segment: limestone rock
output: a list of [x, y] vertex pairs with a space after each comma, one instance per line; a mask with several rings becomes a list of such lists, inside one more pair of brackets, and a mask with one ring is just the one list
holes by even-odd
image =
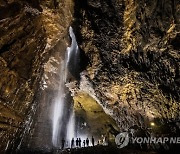
[[96, 141], [102, 138], [102, 136], [111, 139], [112, 142], [114, 142], [115, 136], [118, 134], [119, 130], [115, 121], [109, 115], [105, 113], [103, 109], [97, 101], [92, 98], [89, 94], [81, 92], [78, 92], [74, 97], [74, 105], [76, 118], [78, 129], [81, 137], [82, 136], [83, 136], [91, 138], [92, 135], [91, 134], [96, 138]]
[[[31, 123], [37, 108], [37, 103], [42, 77], [44, 70], [44, 63], [49, 59], [53, 52], [52, 48], [57, 44], [57, 42], [67, 36], [67, 30], [72, 19], [72, 11], [73, 3], [69, 0], [62, 2], [53, 3], [49, 4], [50, 1], [35, 1], [29, 0], [25, 1], [21, 0], [7, 0], [9, 1], [2, 0], [0, 3], [0, 77], [1, 75], [0, 82], [0, 153], [4, 153], [4, 150], [15, 150], [20, 143], [25, 132], [28, 132]], [[65, 14], [66, 18], [63, 18]]]
[[[108, 128], [104, 125], [111, 123], [115, 128], [117, 122], [120, 131], [127, 130], [135, 125], [144, 129], [151, 128], [154, 133], [174, 135], [179, 134], [180, 106], [180, 86], [179, 69], [180, 61], [179, 49], [180, 27], [180, 5], [178, 0], [154, 0], [150, 1], [142, 0], [77, 0], [73, 1], [69, 0], [62, 1], [56, 0], [1, 0], [0, 5], [0, 111], [0, 153], [17, 148], [24, 134], [22, 132], [31, 134], [30, 125], [33, 120], [37, 120], [35, 116], [41, 110], [45, 109], [44, 100], [38, 100], [57, 90], [57, 81], [59, 78], [57, 64], [58, 66], [59, 57], [64, 51], [69, 44], [69, 40], [67, 31], [72, 22], [80, 49], [84, 56], [81, 60], [81, 71], [80, 81], [71, 81], [66, 84], [70, 91], [75, 101], [76, 108], [82, 117], [89, 112], [88, 120], [90, 121], [95, 114], [88, 109], [90, 102], [94, 103], [92, 109], [96, 108], [100, 104], [102, 108], [99, 110], [104, 113], [102, 117], [104, 126], [103, 131]], [[78, 109], [84, 105], [88, 107], [83, 107], [86, 111]], [[150, 126], [150, 122], [154, 122], [156, 127]], [[97, 125], [97, 130], [102, 128]], [[24, 127], [29, 129], [24, 132]], [[109, 116], [109, 115], [115, 120], [115, 123]], [[86, 102], [85, 98], [90, 100]], [[95, 126], [92, 122], [90, 125]]]
[[[89, 64], [85, 70], [87, 78], [93, 87], [96, 97], [104, 107], [108, 109], [118, 124], [121, 129], [127, 130], [134, 125], [145, 128], [150, 128], [150, 121], [156, 121], [159, 127], [169, 125], [170, 122], [174, 123], [176, 130], [179, 129], [176, 123], [179, 119], [180, 84], [179, 83], [179, 61], [180, 57], [179, 52], [179, 34], [180, 30], [179, 23], [179, 7], [180, 5], [178, 1], [163, 1], [159, 0], [149, 1], [124, 0], [126, 1], [116, 0], [105, 1], [95, 0], [75, 0], [75, 18], [74, 27], [76, 30], [76, 34], [79, 45], [89, 58]], [[165, 130], [169, 133], [172, 132]]]

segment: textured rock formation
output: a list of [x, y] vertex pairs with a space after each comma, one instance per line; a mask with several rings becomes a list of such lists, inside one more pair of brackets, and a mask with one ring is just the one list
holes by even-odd
[[4, 0], [1, 4], [1, 14], [0, 29], [1, 33], [0, 44], [0, 66], [0, 70], [1, 77], [0, 82], [1, 88], [0, 92], [1, 112], [0, 116], [1, 140], [0, 149], [5, 149], [7, 144], [11, 145], [14, 141], [12, 140], [18, 136], [24, 126], [26, 121], [28, 121], [28, 117], [32, 114], [34, 95], [37, 89], [38, 82], [39, 82], [42, 71], [41, 67], [42, 61], [40, 61], [40, 57], [42, 57], [42, 52], [45, 48], [46, 40], [45, 30], [42, 26], [42, 22], [38, 22], [41, 20], [40, 12], [41, 14], [42, 9], [38, 8], [34, 8], [30, 7], [30, 3], [27, 3], [19, 1], [10, 1], [4, 2]]
[[[179, 57], [179, 27], [179, 1], [161, 1], [127, 0], [123, 1], [119, 0], [102, 1], [98, 0], [77, 0], [75, 3], [75, 20], [74, 25], [76, 32], [78, 42], [81, 48], [89, 58], [89, 64], [87, 68], [86, 76], [92, 85], [94, 93], [104, 107], [109, 110], [111, 115], [115, 118], [118, 123], [121, 130], [126, 130], [134, 125], [145, 128], [150, 127], [150, 121], [155, 121], [156, 127], [160, 128], [172, 122], [176, 130], [179, 129], [179, 99]], [[168, 133], [172, 132], [169, 129]]]
[[95, 100], [95, 99], [90, 96], [86, 93], [78, 93], [74, 98], [74, 105], [76, 118], [77, 126], [80, 128], [77, 128], [77, 129], [81, 135], [87, 137], [91, 138], [92, 134], [95, 138], [95, 141], [101, 140], [102, 142], [103, 138], [104, 137], [108, 137], [108, 139], [112, 142], [114, 142], [115, 136], [116, 135], [119, 133], [119, 129], [117, 126], [116, 122], [110, 116], [106, 114], [101, 106]]
[[0, 82], [0, 153], [2, 153], [6, 150], [16, 149], [24, 134], [24, 128], [29, 128], [30, 125], [37, 107], [37, 96], [42, 76], [44, 69], [43, 64], [49, 57], [53, 51], [50, 49], [57, 44], [58, 40], [62, 40], [67, 34], [67, 30], [70, 24], [72, 17], [72, 4], [70, 0], [64, 2], [46, 1], [34, 1], [30, 0], [26, 1], [20, 0], [16, 0], [6, 1], [2, 0], [0, 3], [0, 77], [1, 75]]
[[[178, 0], [151, 0], [153, 1], [142, 0], [75, 0], [74, 3], [70, 0], [61, 1], [57, 0], [47, 0], [37, 1], [29, 0], [25, 1], [21, 0], [1, 0], [0, 5], [0, 110], [0, 154], [6, 149], [15, 149], [20, 142], [20, 140], [24, 134], [24, 128], [30, 128], [31, 121], [35, 119], [36, 123], [31, 127], [32, 131], [40, 125], [46, 126], [47, 119], [43, 119], [46, 115], [42, 114], [38, 115], [40, 111], [47, 107], [43, 100], [49, 100], [48, 94], [52, 92], [56, 91], [58, 78], [57, 73], [57, 66], [59, 54], [56, 48], [61, 48], [60, 52], [64, 52], [69, 42], [67, 31], [73, 17], [72, 13], [74, 8], [74, 20], [73, 25], [81, 51], [86, 55], [81, 55], [81, 78], [79, 82], [74, 81], [67, 84], [75, 101], [86, 107], [85, 99], [95, 101], [102, 105], [105, 111], [113, 117], [119, 126], [120, 131], [127, 130], [132, 126], [136, 125], [145, 129], [150, 127], [150, 121], [155, 122], [155, 126], [151, 128], [154, 133], [173, 135], [179, 133], [180, 125], [179, 118], [180, 102], [179, 53], [180, 35], [179, 31], [180, 15], [180, 5]], [[40, 85], [44, 89], [48, 86], [48, 90], [44, 90], [41, 97], [37, 97]], [[38, 112], [36, 112], [36, 117], [33, 116], [37, 108], [37, 104], [39, 104]], [[43, 122], [39, 121], [38, 117], [42, 116]], [[38, 142], [48, 141], [41, 138]], [[39, 84], [42, 78], [43, 84]], [[75, 109], [79, 110], [78, 104]], [[88, 108], [84, 109], [88, 112]]]

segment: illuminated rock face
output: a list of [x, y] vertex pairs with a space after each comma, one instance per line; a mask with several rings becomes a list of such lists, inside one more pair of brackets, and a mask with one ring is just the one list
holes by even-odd
[[[2, 0], [0, 3], [0, 76], [1, 74], [0, 83], [0, 154], [5, 150], [16, 149], [18, 144], [19, 144], [23, 135], [24, 127], [29, 128], [29, 126], [33, 120], [33, 116], [36, 110], [37, 102], [44, 106], [38, 98], [40, 83], [44, 69], [43, 65], [53, 53], [53, 48], [60, 39], [66, 48], [68, 44], [65, 37], [67, 36], [67, 29], [69, 28], [72, 17], [72, 4], [69, 0], [55, 4], [51, 1], [34, 1], [30, 0], [26, 1], [20, 0], [16, 0], [6, 1]], [[63, 5], [63, 9], [59, 8]]]
[[93, 135], [96, 141], [101, 140], [105, 137], [112, 141], [113, 142], [116, 135], [119, 133], [119, 129], [115, 121], [112, 117], [105, 113], [103, 109], [97, 101], [96, 103], [96, 100], [88, 94], [86, 93], [79, 92], [74, 98], [74, 106], [76, 118], [76, 129], [78, 134], [76, 134], [82, 138], [80, 139], [86, 139], [87, 137], [91, 139], [91, 138]]
[[179, 42], [179, 6], [178, 1], [163, 1], [159, 0], [149, 1], [124, 0], [126, 1], [116, 0], [105, 1], [83, 0], [75, 0], [75, 20], [74, 25], [78, 42], [80, 47], [86, 54], [89, 58], [89, 64], [86, 70], [86, 75], [93, 87], [96, 96], [104, 107], [109, 110], [111, 114], [116, 120], [120, 128], [126, 130], [133, 125], [137, 125], [143, 127], [150, 127], [148, 122], [156, 120], [159, 128], [164, 127], [167, 123], [172, 122], [178, 131], [180, 124], [175, 122], [179, 120], [179, 96], [180, 92], [179, 85]]
[[30, 116], [33, 115], [33, 110], [35, 103], [33, 102], [34, 98], [34, 94], [37, 90], [39, 83], [42, 71], [43, 71], [41, 66], [42, 62], [40, 59], [45, 48], [46, 42], [45, 31], [42, 25], [41, 18], [40, 13], [41, 15], [42, 10], [38, 4], [33, 7], [26, 7], [27, 3], [19, 1], [1, 1], [0, 4], [1, 15], [0, 28], [0, 76], [1, 74], [0, 83], [0, 131], [1, 140], [0, 143], [0, 150], [8, 148], [8, 144], [10, 149], [13, 142], [14, 144], [14, 139], [21, 136], [20, 134], [23, 129], [25, 122], [28, 122]]
[[[177, 133], [180, 125], [177, 121], [179, 120], [179, 112], [180, 108], [179, 103], [179, 43], [179, 5], [177, 0], [172, 1], [166, 0], [140, 1], [132, 0], [74, 0], [75, 4], [69, 0], [61, 1], [55, 0], [29, 1], [17, 0], [2, 0], [0, 4], [0, 113], [0, 153], [6, 149], [15, 149], [20, 142], [23, 132], [25, 126], [29, 125], [32, 120], [36, 121], [30, 133], [37, 129], [43, 125], [45, 130], [49, 130], [47, 115], [49, 112], [38, 115], [43, 109], [50, 107], [43, 101], [53, 99], [53, 94], [57, 89], [58, 78], [57, 73], [60, 53], [55, 52], [60, 46], [63, 53], [69, 44], [68, 33], [67, 31], [72, 22], [81, 52], [85, 53], [81, 58], [81, 67], [82, 73], [78, 82], [71, 82], [67, 84], [75, 101], [75, 108], [79, 117], [84, 117], [84, 114], [89, 113], [87, 119], [89, 122], [93, 116], [87, 102], [93, 102], [95, 109], [100, 109], [104, 114], [95, 114], [96, 119], [106, 119], [106, 115], [96, 103], [102, 104], [104, 110], [113, 117], [118, 125], [120, 131], [126, 130], [132, 126], [137, 125], [140, 127], [150, 127], [150, 121], [154, 121], [155, 125], [154, 129], [159, 133]], [[111, 118], [107, 115], [108, 122], [105, 120], [92, 131], [102, 128], [104, 132], [106, 128], [105, 123], [109, 123], [115, 127], [117, 126]], [[43, 143], [45, 146], [49, 144], [48, 140], [49, 134], [42, 132], [35, 132], [45, 136], [37, 141], [38, 146]], [[38, 93], [40, 85], [42, 85], [49, 88], [42, 92], [40, 97], [35, 97]], [[38, 103], [39, 107], [35, 117], [33, 117]], [[89, 123], [90, 127], [93, 127], [94, 123]], [[43, 83], [38, 84], [42, 78]], [[84, 110], [79, 110], [82, 105]], [[42, 116], [39, 122], [38, 116]], [[74, 5], [74, 14], [72, 13]], [[34, 134], [35, 138], [39, 136]]]

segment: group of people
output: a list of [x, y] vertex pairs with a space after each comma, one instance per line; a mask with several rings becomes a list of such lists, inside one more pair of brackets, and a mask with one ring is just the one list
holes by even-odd
[[[78, 147], [83, 147], [81, 146], [86, 147], [88, 147], [90, 143], [90, 142], [89, 138], [86, 138], [86, 139], [82, 141], [81, 138], [77, 138], [76, 140], [73, 138], [72, 137], [71, 144], [71, 148]], [[95, 141], [93, 136], [92, 135], [91, 142], [92, 146], [96, 145], [95, 144]], [[62, 149], [64, 149], [65, 143], [66, 142], [63, 137], [62, 142]]]

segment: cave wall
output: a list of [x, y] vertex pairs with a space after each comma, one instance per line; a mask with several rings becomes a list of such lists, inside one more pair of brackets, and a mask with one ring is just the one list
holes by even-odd
[[33, 101], [35, 92], [36, 92], [42, 71], [40, 57], [42, 56], [42, 52], [45, 48], [46, 42], [46, 36], [44, 28], [42, 26], [42, 22], [38, 21], [42, 19], [40, 14], [42, 10], [37, 3], [36, 8], [29, 6], [31, 3], [16, 0], [14, 1], [1, 1], [0, 6], [1, 13], [0, 30], [0, 72], [1, 76], [0, 83], [0, 107], [1, 105], [0, 114], [0, 130], [1, 138], [0, 149], [2, 153], [6, 149], [7, 144], [11, 145], [14, 141], [13, 139], [17, 137], [22, 130], [25, 123], [34, 105]]
[[[53, 82], [53, 71], [46, 70], [46, 64], [51, 63], [51, 57], [55, 57], [54, 52], [54, 47], [61, 39], [65, 46], [64, 48], [69, 45], [66, 39], [67, 35], [67, 30], [74, 16], [73, 27], [75, 31], [80, 50], [85, 53], [81, 61], [82, 68], [81, 79], [79, 82], [69, 83], [69, 88], [76, 99], [79, 93], [84, 93], [89, 95], [103, 106], [104, 110], [115, 119], [121, 131], [126, 130], [132, 126], [137, 125], [144, 128], [149, 128], [151, 121], [155, 122], [156, 128], [160, 133], [167, 133], [178, 132], [180, 126], [179, 119], [179, 81], [179, 35], [180, 5], [178, 0], [151, 0], [153, 1], [142, 0], [74, 0], [74, 3], [70, 0], [61, 1], [57, 0], [44, 0], [40, 1], [26, 0], [2, 0], [0, 3], [0, 107], [0, 152], [3, 153], [5, 149], [13, 149], [19, 144], [25, 128], [30, 122], [37, 106], [38, 99], [43, 97], [37, 96], [40, 85], [39, 85], [44, 73], [48, 75], [47, 82], [52, 91], [56, 86]], [[46, 95], [50, 91], [45, 91], [43, 95]], [[41, 101], [42, 107], [44, 106], [43, 101]]]
[[[75, 20], [74, 25], [78, 42], [80, 47], [86, 54], [89, 59], [89, 64], [81, 77], [86, 77], [93, 87], [95, 96], [104, 107], [116, 120], [121, 130], [126, 130], [132, 126], [137, 125], [144, 128], [149, 128], [152, 121], [155, 123], [160, 133], [162, 127], [173, 124], [177, 133], [180, 125], [179, 120], [179, 111], [180, 107], [179, 102], [180, 91], [179, 84], [179, 57], [179, 31], [180, 3], [176, 0], [169, 1], [167, 0], [155, 0], [151, 1], [141, 0], [93, 0], [75, 0]], [[75, 90], [84, 91], [80, 88]], [[170, 133], [171, 129], [166, 132]]]
[[26, 0], [28, 1], [20, 0], [2, 0], [0, 3], [0, 77], [1, 75], [0, 82], [0, 153], [14, 151], [20, 143], [23, 136], [24, 136], [24, 132], [28, 133], [28, 130], [34, 118], [33, 119], [35, 113], [42, 94], [40, 90], [41, 82], [44, 71], [44, 65], [53, 53], [53, 47], [62, 39], [67, 36], [67, 31], [72, 19], [72, 13], [73, 3], [69, 0], [61, 2], [57, 1], [40, 1]]

